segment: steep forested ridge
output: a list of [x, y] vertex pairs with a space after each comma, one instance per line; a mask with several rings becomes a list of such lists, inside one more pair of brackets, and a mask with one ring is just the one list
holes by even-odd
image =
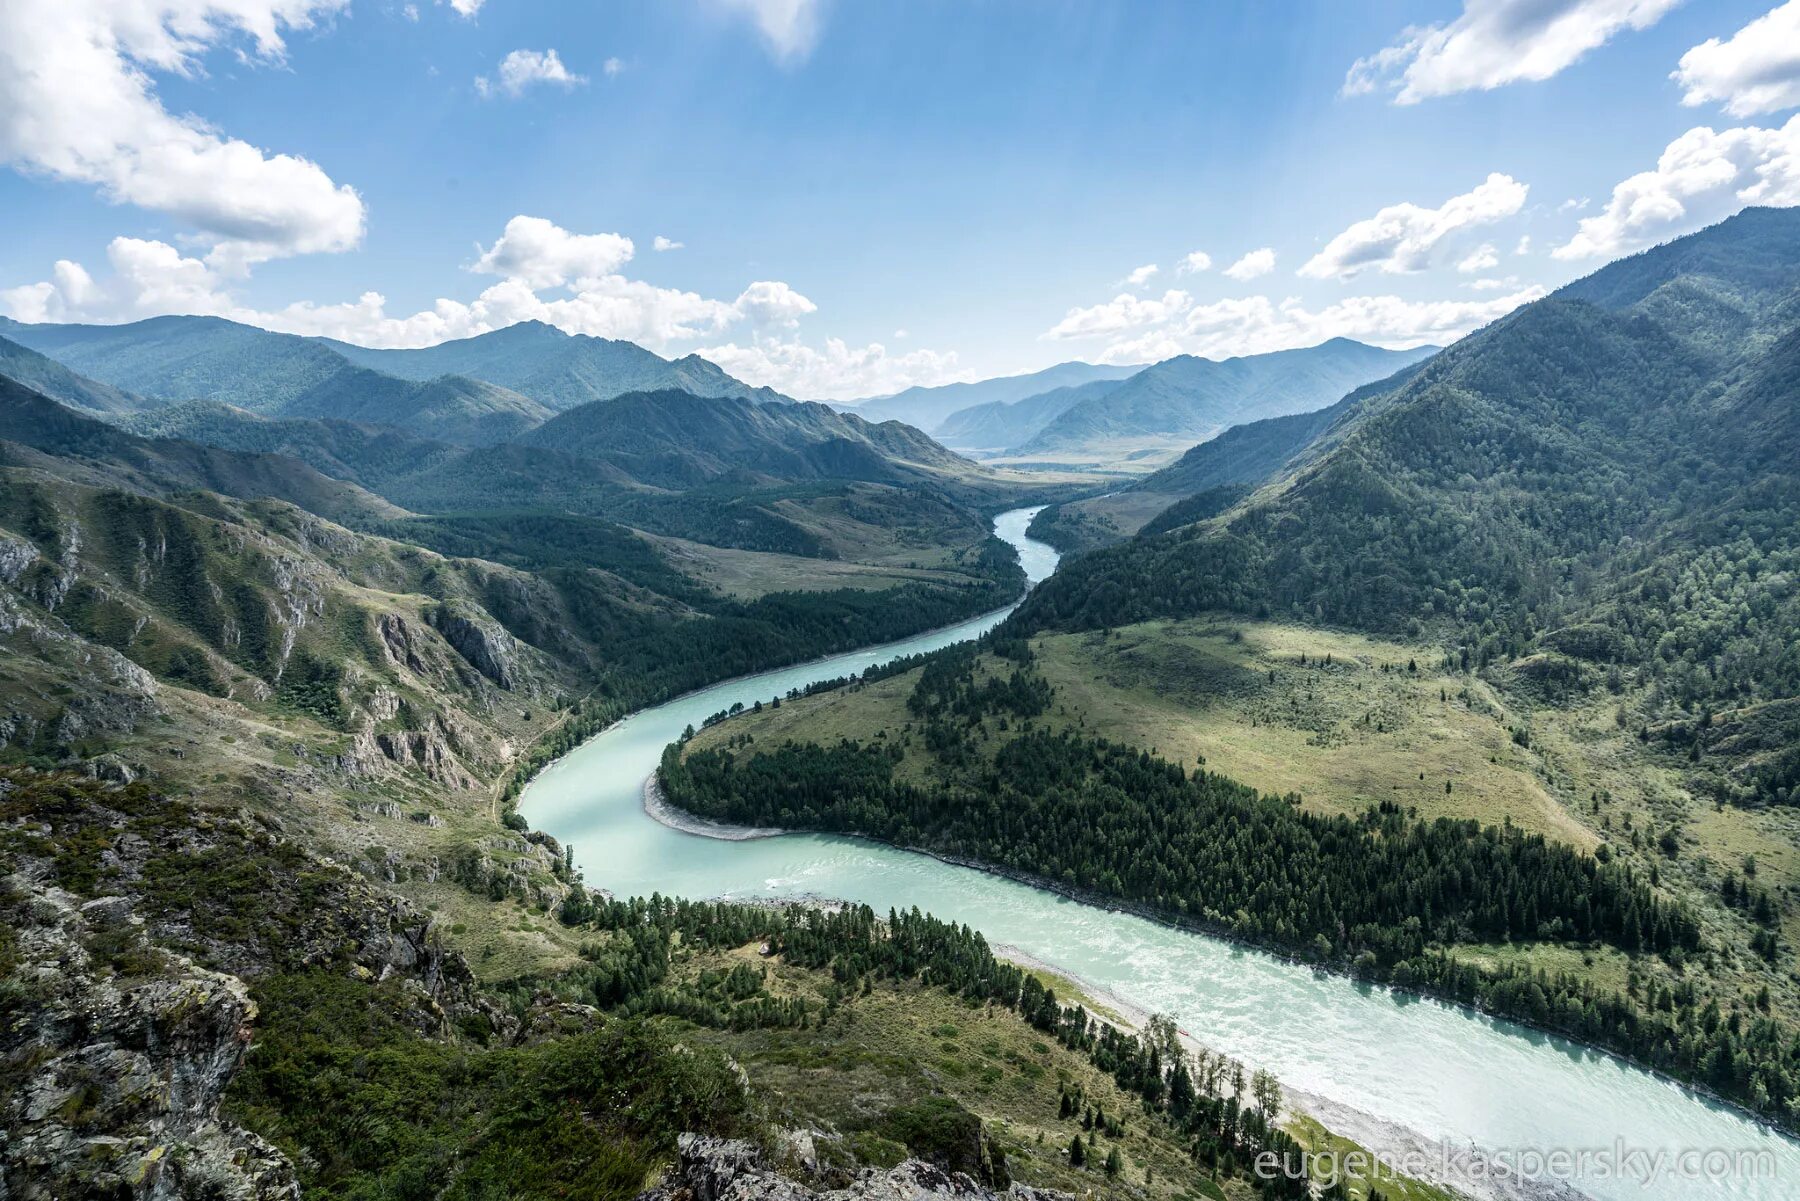
[[1080, 557], [1034, 594], [1016, 619], [1019, 628], [1089, 628], [1221, 608], [1447, 638], [1453, 655], [1472, 667], [1515, 662], [1549, 688], [1593, 688], [1612, 670], [1629, 671], [1652, 693], [1648, 722], [1664, 736], [1724, 751], [1736, 765], [1717, 785], [1733, 796], [1790, 799], [1797, 769], [1779, 746], [1795, 732], [1786, 707], [1800, 692], [1800, 600], [1793, 582], [1800, 565], [1800, 463], [1794, 460], [1796, 333], [1800, 328], [1800, 212], [1753, 209], [1715, 228], [1619, 263], [1526, 308], [1440, 354], [1401, 387], [1326, 431], [1333, 444], [1220, 518]]

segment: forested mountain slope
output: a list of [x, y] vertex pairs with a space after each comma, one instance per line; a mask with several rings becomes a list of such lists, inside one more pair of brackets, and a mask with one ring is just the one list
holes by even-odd
[[1791, 635], [1800, 623], [1793, 571], [1800, 566], [1800, 465], [1791, 450], [1797, 403], [1795, 335], [1800, 323], [1800, 211], [1753, 210], [1711, 229], [1620, 263], [1524, 309], [1442, 353], [1401, 388], [1333, 434], [1335, 445], [1218, 519], [1078, 558], [1031, 598], [1016, 620], [1020, 629], [1087, 628], [1222, 608], [1444, 637], [1460, 662], [1477, 667], [1510, 662], [1560, 688], [1585, 688], [1625, 671], [1647, 690], [1646, 729], [1727, 756], [1718, 786], [1733, 797], [1789, 800], [1800, 776], [1789, 727], [1799, 720], [1800, 662]]
[[1203, 439], [1232, 424], [1314, 410], [1336, 401], [1356, 387], [1387, 376], [1402, 367], [1434, 353], [1435, 347], [1393, 352], [1340, 338], [1309, 348], [1216, 361], [1183, 355], [1154, 365], [1100, 395], [1087, 397], [1060, 414], [1015, 451], [1022, 456], [1065, 454], [1097, 446], [1146, 439]]
[[874, 424], [821, 404], [776, 403], [759, 405], [737, 398], [698, 397], [679, 391], [632, 394], [590, 403], [564, 413], [519, 439], [522, 445], [554, 449], [577, 456], [615, 462], [645, 482], [668, 486], [684, 486], [739, 473], [788, 481], [827, 478], [892, 481], [920, 474], [920, 470], [964, 474], [972, 466], [909, 426], [896, 422]]
[[154, 402], [80, 375], [57, 361], [10, 340], [0, 337], [0, 374], [71, 407], [98, 414], [117, 414], [155, 407]]
[[566, 333], [543, 322], [526, 321], [493, 332], [417, 350], [372, 349], [329, 339], [318, 340], [354, 363], [406, 379], [424, 381], [448, 374], [470, 377], [516, 391], [556, 411], [631, 392], [677, 390], [700, 396], [736, 396], [763, 402], [787, 399], [771, 389], [750, 387], [697, 354], [670, 361], [632, 342]]

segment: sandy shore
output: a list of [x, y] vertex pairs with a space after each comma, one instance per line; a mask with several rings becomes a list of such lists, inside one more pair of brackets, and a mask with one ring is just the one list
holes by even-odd
[[660, 824], [685, 833], [727, 841], [744, 841], [781, 835], [787, 831], [777, 828], [741, 826], [718, 822], [696, 816], [669, 804], [661, 791], [654, 773], [645, 783], [643, 790], [643, 807], [647, 815]]

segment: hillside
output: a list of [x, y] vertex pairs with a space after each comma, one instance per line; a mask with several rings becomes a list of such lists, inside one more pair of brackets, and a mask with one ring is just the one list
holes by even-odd
[[210, 398], [263, 414], [346, 418], [398, 425], [418, 434], [466, 444], [489, 444], [505, 441], [547, 418], [551, 410], [528, 398], [486, 382], [456, 376], [415, 382], [357, 366], [319, 342], [209, 317], [165, 317], [116, 326], [0, 324], [0, 333], [96, 380], [163, 402]]
[[698, 397], [680, 391], [633, 394], [589, 403], [561, 414], [519, 439], [521, 444], [616, 463], [640, 480], [662, 486], [687, 487], [718, 477], [767, 478], [789, 482], [826, 478], [891, 481], [918, 475], [921, 469], [962, 474], [972, 467], [911, 427], [893, 421], [876, 425], [821, 404], [776, 403], [759, 405], [737, 398]]
[[354, 363], [404, 379], [425, 381], [444, 375], [466, 376], [518, 392], [557, 412], [631, 392], [675, 390], [706, 397], [735, 396], [762, 402], [786, 400], [780, 393], [743, 384], [706, 359], [693, 354], [671, 361], [629, 341], [569, 334], [542, 322], [526, 321], [492, 332], [423, 349], [373, 349], [329, 339], [318, 340]]
[[1309, 348], [1216, 361], [1182, 355], [1146, 368], [1103, 395], [1084, 397], [1012, 451], [1018, 458], [1076, 457], [1125, 458], [1131, 449], [1168, 448], [1203, 440], [1230, 426], [1265, 418], [1307, 412], [1327, 406], [1361, 385], [1380, 379], [1435, 352], [1435, 347], [1395, 352], [1340, 338]]
[[1333, 433], [1377, 399], [1389, 395], [1424, 366], [1422, 362], [1405, 367], [1392, 376], [1358, 388], [1338, 402], [1316, 411], [1243, 423], [1193, 447], [1167, 467], [1118, 487], [1101, 496], [1048, 506], [1032, 521], [1031, 534], [1069, 553], [1110, 545], [1139, 532], [1162, 531], [1218, 514], [1252, 488], [1268, 480], [1300, 454], [1315, 455], [1332, 442]]
[[871, 398], [837, 407], [852, 411], [870, 421], [899, 420], [933, 434], [953, 413], [976, 406], [1011, 403], [1054, 390], [1088, 383], [1122, 379], [1137, 372], [1141, 367], [1092, 364], [1072, 360], [1032, 373], [964, 383], [913, 387], [891, 395]]
[[1336, 443], [1218, 519], [1080, 558], [1029, 601], [1018, 622], [1026, 629], [1092, 627], [1219, 608], [1278, 613], [1384, 631], [1434, 632], [1466, 667], [1519, 670], [1558, 692], [1579, 694], [1604, 682], [1645, 690], [1636, 717], [1650, 740], [1692, 753], [1695, 783], [1724, 798], [1761, 802], [1788, 800], [1800, 771], [1783, 734], [1800, 699], [1800, 670], [1784, 635], [1800, 622], [1788, 573], [1800, 554], [1796, 469], [1789, 439], [1795, 427], [1796, 302], [1800, 300], [1800, 213], [1755, 209], [1711, 229], [1623, 262], [1522, 310], [1443, 353], [1381, 403], [1330, 434]]
[[115, 415], [156, 407], [154, 402], [82, 376], [50, 358], [10, 340], [0, 337], [0, 374], [73, 408], [96, 414]]

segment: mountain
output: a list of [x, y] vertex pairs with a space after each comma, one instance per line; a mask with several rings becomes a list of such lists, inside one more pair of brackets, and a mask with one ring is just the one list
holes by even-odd
[[1434, 634], [1465, 667], [1497, 671], [1558, 696], [1580, 695], [1602, 679], [1632, 701], [1645, 740], [1685, 751], [1693, 788], [1728, 799], [1792, 804], [1800, 789], [1800, 664], [1790, 643], [1800, 612], [1790, 573], [1800, 566], [1800, 255], [1800, 210], [1753, 209], [1705, 231], [1612, 265], [1470, 336], [1431, 360], [1394, 391], [1322, 432], [1324, 441], [1224, 515], [1079, 557], [1028, 599], [1017, 621], [1025, 628], [1086, 628], [1219, 609], [1273, 613], [1391, 633]]
[[952, 413], [939, 424], [933, 435], [947, 446], [966, 450], [1000, 451], [1026, 443], [1052, 421], [1079, 403], [1105, 395], [1121, 385], [1117, 379], [1099, 379], [1062, 387], [1013, 401], [991, 401]]
[[1132, 448], [1201, 440], [1242, 422], [1315, 410], [1336, 401], [1351, 390], [1435, 353], [1435, 347], [1393, 352], [1339, 337], [1313, 347], [1216, 361], [1192, 356], [1179, 356], [1148, 367], [1102, 395], [1083, 398], [1014, 450], [1020, 456], [1096, 456], [1120, 458]]
[[709, 360], [693, 354], [671, 361], [629, 341], [568, 334], [544, 322], [526, 321], [492, 332], [423, 349], [373, 349], [328, 339], [319, 341], [352, 362], [404, 379], [423, 381], [447, 374], [466, 376], [511, 389], [557, 411], [631, 392], [677, 390], [700, 396], [737, 396], [761, 402], [787, 399], [771, 389], [751, 387], [737, 380]]
[[0, 338], [0, 374], [74, 408], [97, 414], [120, 414], [154, 406], [155, 402], [82, 376], [50, 358], [8, 339]]
[[169, 316], [119, 326], [0, 324], [0, 334], [107, 384], [159, 400], [216, 399], [258, 413], [344, 418], [398, 425], [420, 434], [468, 445], [502, 442], [551, 416], [549, 408], [495, 384], [453, 375], [423, 380], [404, 379], [357, 365], [318, 341], [264, 330], [214, 317]]
[[911, 427], [896, 421], [875, 424], [817, 403], [754, 403], [735, 397], [700, 397], [677, 391], [660, 391], [591, 402], [559, 415], [521, 438], [518, 443], [616, 464], [645, 483], [681, 488], [723, 477], [793, 481], [831, 478], [894, 482], [926, 474], [967, 472], [972, 466]]
[[241, 499], [277, 498], [333, 520], [369, 522], [399, 517], [403, 511], [354, 484], [334, 479], [297, 460], [282, 455], [235, 451], [177, 440], [142, 438], [69, 408], [15, 380], [0, 377], [0, 466], [41, 467], [43, 455], [73, 461], [80, 466], [62, 465], [60, 471], [88, 483], [123, 484], [158, 496], [197, 488]]
[[912, 387], [898, 393], [839, 406], [871, 421], [900, 420], [932, 434], [948, 416], [962, 409], [993, 403], [1011, 403], [1048, 391], [1101, 380], [1119, 380], [1136, 373], [1141, 367], [1091, 364], [1072, 360], [1033, 373], [929, 387]]

